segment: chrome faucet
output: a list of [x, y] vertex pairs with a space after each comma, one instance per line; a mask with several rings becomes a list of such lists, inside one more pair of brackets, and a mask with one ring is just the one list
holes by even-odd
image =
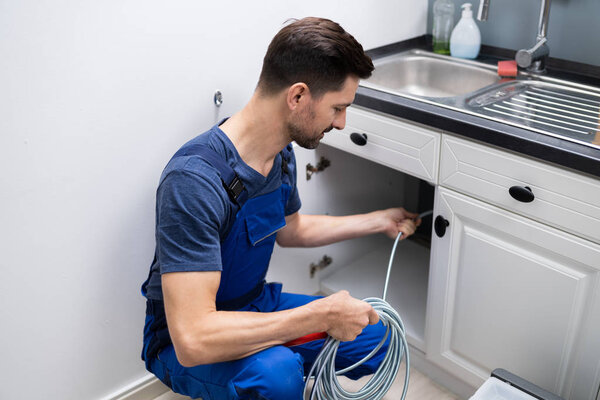
[[[515, 58], [518, 65], [523, 68], [527, 68], [530, 72], [543, 73], [545, 70], [546, 59], [549, 54], [549, 48], [546, 43], [547, 41], [547, 33], [551, 0], [541, 0], [541, 6], [536, 43], [531, 49], [522, 49], [517, 52]], [[488, 16], [490, 0], [480, 0], [480, 4], [477, 17], [481, 21], [486, 21]]]

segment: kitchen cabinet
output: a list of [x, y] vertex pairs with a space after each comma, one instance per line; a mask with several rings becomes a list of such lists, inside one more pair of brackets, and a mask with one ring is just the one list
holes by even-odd
[[[600, 180], [384, 114], [353, 106], [348, 109], [347, 126], [342, 132], [327, 134], [317, 152], [296, 151], [300, 175], [305, 162], [316, 163], [323, 154], [332, 158], [331, 168], [299, 183], [304, 213], [349, 214], [397, 205], [412, 209], [433, 199], [419, 194], [421, 185], [435, 185], [434, 216], [448, 221], [444, 235], [432, 232], [428, 242], [408, 241], [398, 248], [388, 295], [390, 302], [405, 319], [410, 347], [424, 354], [427, 362], [474, 389], [482, 384], [494, 368], [504, 368], [570, 400], [595, 400], [600, 382], [600, 206]], [[274, 259], [278, 265], [271, 274], [292, 285], [296, 291], [330, 293], [346, 287], [355, 297], [380, 296], [392, 242], [388, 238], [359, 239], [321, 249], [276, 249]], [[319, 251], [334, 255], [332, 264], [309, 278], [306, 273], [309, 263], [316, 264], [322, 255]], [[525, 203], [510, 196], [513, 186], [532, 194], [533, 201]], [[351, 138], [353, 133], [367, 139], [356, 143]]]
[[[573, 386], [575, 368], [579, 356], [585, 352], [594, 352], [600, 357], [599, 348], [584, 348], [581, 339], [585, 332], [593, 329], [593, 302], [600, 284], [600, 246], [534, 221], [439, 186], [436, 196], [435, 215], [443, 216], [450, 223], [444, 237], [435, 237], [431, 264], [427, 324], [427, 356], [430, 360], [474, 386], [480, 386], [494, 368], [502, 367], [552, 392], [574, 399], [594, 399], [590, 396], [569, 396], [572, 390], [577, 392], [579, 388]], [[587, 366], [597, 370], [599, 357]], [[586, 385], [591, 391], [595, 380], [590, 379]]]
[[[435, 201], [435, 213], [449, 222], [447, 234], [433, 239], [429, 289], [427, 347], [427, 358], [475, 386], [480, 385], [492, 369], [499, 367], [507, 369], [550, 391], [571, 399], [594, 399], [598, 385], [598, 373], [600, 366], [600, 347], [584, 339], [600, 335], [597, 313], [600, 288], [600, 247], [597, 243], [600, 233], [600, 210], [593, 201], [599, 198], [600, 181], [486, 146], [444, 134], [441, 149], [440, 180]], [[518, 201], [510, 195], [511, 187], [527, 187], [534, 195], [529, 203]]]

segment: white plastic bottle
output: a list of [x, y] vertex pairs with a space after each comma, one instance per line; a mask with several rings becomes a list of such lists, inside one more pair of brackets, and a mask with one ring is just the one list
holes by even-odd
[[477, 57], [480, 51], [481, 39], [481, 34], [473, 18], [472, 7], [471, 3], [465, 3], [461, 6], [463, 9], [462, 16], [458, 23], [452, 32], [450, 39], [450, 52], [452, 56], [469, 59], [473, 59]]

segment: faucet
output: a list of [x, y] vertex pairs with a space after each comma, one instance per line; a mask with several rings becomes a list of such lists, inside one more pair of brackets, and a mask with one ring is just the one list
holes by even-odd
[[[541, 6], [536, 43], [531, 49], [522, 49], [517, 51], [515, 59], [518, 65], [523, 68], [527, 68], [530, 72], [541, 73], [545, 72], [545, 67], [546, 59], [549, 54], [549, 48], [546, 43], [547, 41], [547, 33], [551, 0], [541, 0]], [[477, 19], [481, 21], [487, 21], [489, 9], [490, 0], [480, 0], [480, 4], [478, 12]]]

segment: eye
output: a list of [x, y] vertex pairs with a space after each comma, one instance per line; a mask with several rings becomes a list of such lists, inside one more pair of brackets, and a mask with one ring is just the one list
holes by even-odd
[[343, 108], [338, 107], [334, 107], [335, 112], [338, 113], [343, 111]]

